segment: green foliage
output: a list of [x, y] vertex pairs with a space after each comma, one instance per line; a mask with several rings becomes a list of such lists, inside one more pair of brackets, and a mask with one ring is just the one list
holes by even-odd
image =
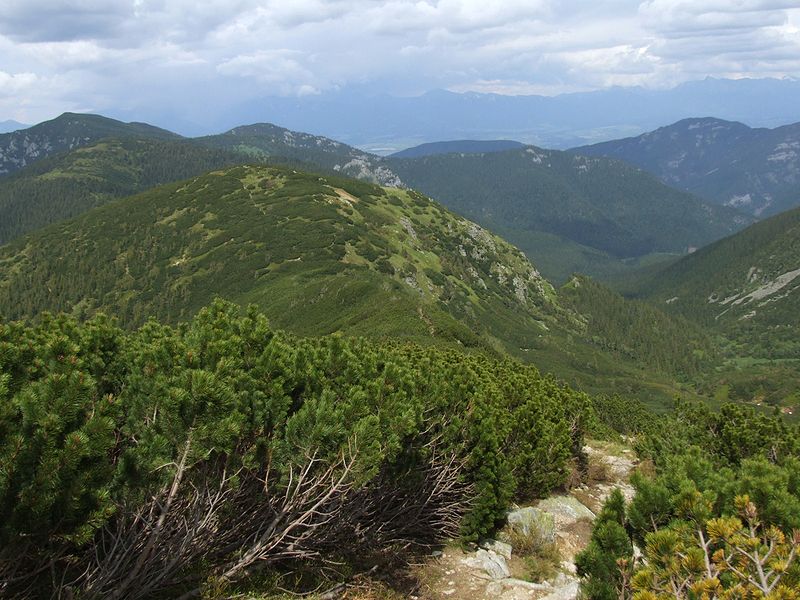
[[622, 577], [617, 563], [620, 559], [629, 560], [633, 553], [631, 541], [625, 529], [625, 500], [620, 491], [616, 488], [604, 505], [595, 522], [590, 541], [586, 549], [576, 556], [577, 573], [583, 578], [582, 589], [585, 596], [592, 600], [617, 600], [618, 592], [622, 587]]
[[800, 531], [787, 535], [777, 527], [760, 522], [757, 509], [747, 496], [738, 496], [735, 503], [742, 520], [736, 516], [699, 519], [691, 526], [658, 530], [647, 535], [643, 563], [631, 577], [630, 586], [635, 600], [646, 600], [667, 595], [678, 599], [703, 597], [714, 598], [776, 598], [791, 600], [800, 597], [800, 567], [797, 563], [797, 551], [800, 546]]
[[[491, 532], [501, 522], [512, 498], [530, 493], [528, 478], [537, 482], [536, 494], [544, 495], [561, 482], [576, 448], [583, 447], [583, 425], [592, 409], [587, 397], [556, 384], [532, 367], [508, 360], [499, 361], [455, 351], [402, 344], [380, 344], [337, 336], [300, 340], [272, 330], [255, 307], [243, 314], [237, 306], [219, 301], [200, 311], [191, 323], [175, 328], [150, 321], [135, 331], [124, 331], [100, 314], [82, 325], [72, 318], [43, 316], [34, 326], [11, 322], [0, 327], [0, 548], [15, 548], [32, 570], [52, 553], [69, 557], [57, 569], [81, 570], [82, 549], [97, 540], [103, 527], [119, 527], [136, 509], [173, 483], [178, 465], [187, 465], [182, 477], [197, 490], [222, 485], [246, 485], [248, 472], [270, 480], [270, 493], [283, 495], [300, 468], [336, 464], [343, 452], [355, 452], [349, 476], [355, 486], [368, 489], [389, 476], [394, 495], [418, 486], [415, 466], [425, 461], [433, 438], [439, 454], [452, 455], [455, 464], [463, 464], [461, 501], [470, 500], [461, 525], [464, 537], [474, 540]], [[564, 451], [543, 453], [541, 448], [520, 443], [519, 437], [539, 437]], [[224, 473], [242, 473], [234, 480], [224, 480]]]
[[[629, 555], [615, 554], [626, 562], [600, 561], [593, 542], [577, 563], [585, 575], [584, 590], [591, 597], [616, 597], [616, 590], [632, 588], [640, 600], [655, 598], [666, 592], [680, 598], [702, 597], [704, 592], [713, 597], [750, 597], [743, 592], [754, 593], [750, 580], [735, 574], [730, 564], [743, 571], [758, 569], [739, 549], [762, 558], [761, 567], [778, 573], [783, 567], [774, 560], [788, 557], [791, 532], [800, 528], [800, 428], [786, 424], [779, 416], [767, 416], [749, 408], [731, 404], [725, 405], [717, 413], [700, 404], [679, 403], [673, 413], [663, 416], [639, 434], [637, 446], [640, 456], [651, 459], [658, 468], [654, 478], [637, 474], [631, 479], [637, 494], [626, 508], [617, 501], [612, 509], [607, 505], [594, 528], [593, 538], [621, 534], [644, 550], [644, 562], [634, 564]], [[787, 570], [783, 585], [794, 591], [800, 583], [800, 566]], [[736, 517], [746, 506], [750, 524], [745, 529]], [[621, 527], [610, 533], [604, 523], [610, 520]], [[775, 547], [769, 555], [764, 548]]]
[[609, 437], [615, 434], [630, 435], [649, 431], [654, 421], [654, 414], [639, 400], [618, 395], [609, 396], [605, 395], [593, 395], [592, 400], [599, 422], [590, 427], [593, 435], [600, 438]]

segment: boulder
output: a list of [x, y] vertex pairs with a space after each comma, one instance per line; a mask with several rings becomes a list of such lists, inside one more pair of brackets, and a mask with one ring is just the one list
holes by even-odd
[[491, 550], [479, 549], [474, 556], [463, 561], [467, 565], [473, 568], [480, 569], [486, 573], [490, 579], [499, 580], [510, 577], [510, 573], [505, 558]]
[[507, 560], [510, 560], [512, 555], [512, 545], [496, 540], [488, 539], [489, 540], [484, 540], [480, 543], [480, 547], [486, 550], [490, 550], [503, 557]]
[[535, 536], [540, 540], [547, 542], [554, 542], [556, 534], [555, 518], [552, 515], [537, 508], [531, 507], [525, 507], [510, 512], [507, 516], [507, 522], [510, 527], [525, 536]]
[[553, 496], [539, 502], [536, 508], [543, 512], [552, 515], [557, 521], [570, 523], [578, 520], [584, 518], [593, 520], [595, 517], [594, 513], [574, 497], [570, 496]]

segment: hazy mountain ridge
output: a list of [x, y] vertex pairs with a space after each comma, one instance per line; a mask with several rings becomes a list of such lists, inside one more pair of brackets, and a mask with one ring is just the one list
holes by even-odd
[[31, 126], [11, 119], [0, 122], [0, 134], [12, 132], [21, 129], [25, 129]]
[[715, 203], [733, 207], [758, 217], [773, 215], [800, 204], [800, 123], [769, 129], [753, 129], [741, 123], [725, 121], [714, 118], [684, 120], [637, 137], [618, 140], [572, 149], [576, 153], [595, 156], [603, 155], [624, 160], [656, 175], [669, 185], [689, 191]]
[[293, 131], [268, 123], [260, 123], [251, 125], [240, 126], [222, 134], [195, 138], [197, 143], [238, 152], [253, 158], [277, 157], [298, 160], [328, 170], [381, 185], [396, 187], [403, 185], [398, 176], [384, 165], [379, 157], [331, 139], [306, 133]]
[[224, 113], [206, 115], [203, 123], [180, 128], [185, 114], [160, 111], [121, 113], [127, 119], [147, 120], [190, 136], [228, 129], [241, 123], [265, 121], [274, 122], [294, 130], [309, 131], [375, 152], [391, 153], [416, 144], [457, 139], [514, 139], [533, 145], [562, 149], [643, 133], [669, 123], [700, 114], [746, 122], [752, 126], [773, 127], [800, 120], [800, 82], [792, 79], [708, 79], [691, 81], [670, 89], [647, 89], [639, 87], [612, 87], [604, 90], [546, 95], [512, 95], [434, 90], [412, 97], [393, 97], [368, 86], [359, 86], [298, 98], [262, 97], [249, 100]]
[[387, 158], [419, 158], [433, 155], [455, 153], [466, 153], [471, 154], [478, 153], [499, 152], [522, 148], [525, 144], [511, 140], [452, 140], [450, 141], [432, 142], [415, 146], [392, 154]]

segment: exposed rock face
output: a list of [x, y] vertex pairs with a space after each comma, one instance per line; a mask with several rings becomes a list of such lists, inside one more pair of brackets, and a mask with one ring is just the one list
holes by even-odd
[[800, 181], [800, 123], [772, 129], [747, 127], [741, 123], [709, 118], [684, 120], [637, 137], [611, 141], [575, 149], [580, 154], [600, 155], [622, 159], [656, 175], [669, 185], [692, 192], [715, 203], [733, 207], [757, 217], [773, 215], [798, 205], [797, 186]]

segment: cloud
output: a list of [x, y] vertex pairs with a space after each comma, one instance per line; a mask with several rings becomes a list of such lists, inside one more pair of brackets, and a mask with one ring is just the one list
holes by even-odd
[[85, 39], [107, 39], [116, 35], [124, 21], [133, 15], [133, 4], [127, 1], [111, 2], [104, 0], [4, 0], [0, 5], [0, 33], [21, 42], [52, 42]]
[[260, 83], [274, 86], [273, 91], [283, 95], [294, 93], [305, 95], [318, 92], [313, 84], [314, 74], [300, 63], [302, 55], [299, 51], [283, 50], [260, 51], [253, 54], [237, 56], [218, 65], [216, 71], [223, 75], [239, 77], [249, 79], [254, 79]]
[[[800, 76], [800, 13], [800, 0], [515, 0], [114, 0], [1, 0], [0, 5], [0, 70], [7, 77], [33, 77], [34, 84], [15, 83], [20, 104], [29, 111], [24, 120], [37, 120], [80, 105], [107, 112], [123, 105], [133, 111], [163, 103], [182, 113], [224, 111], [238, 102], [254, 101], [266, 95], [308, 95], [355, 86], [399, 94], [420, 93], [432, 88], [524, 93], [587, 90], [613, 85], [661, 87], [704, 76]], [[47, 91], [37, 98], [37, 86]]]
[[36, 85], [39, 78], [33, 73], [21, 73], [11, 74], [0, 70], [0, 97], [13, 97], [33, 89]]

